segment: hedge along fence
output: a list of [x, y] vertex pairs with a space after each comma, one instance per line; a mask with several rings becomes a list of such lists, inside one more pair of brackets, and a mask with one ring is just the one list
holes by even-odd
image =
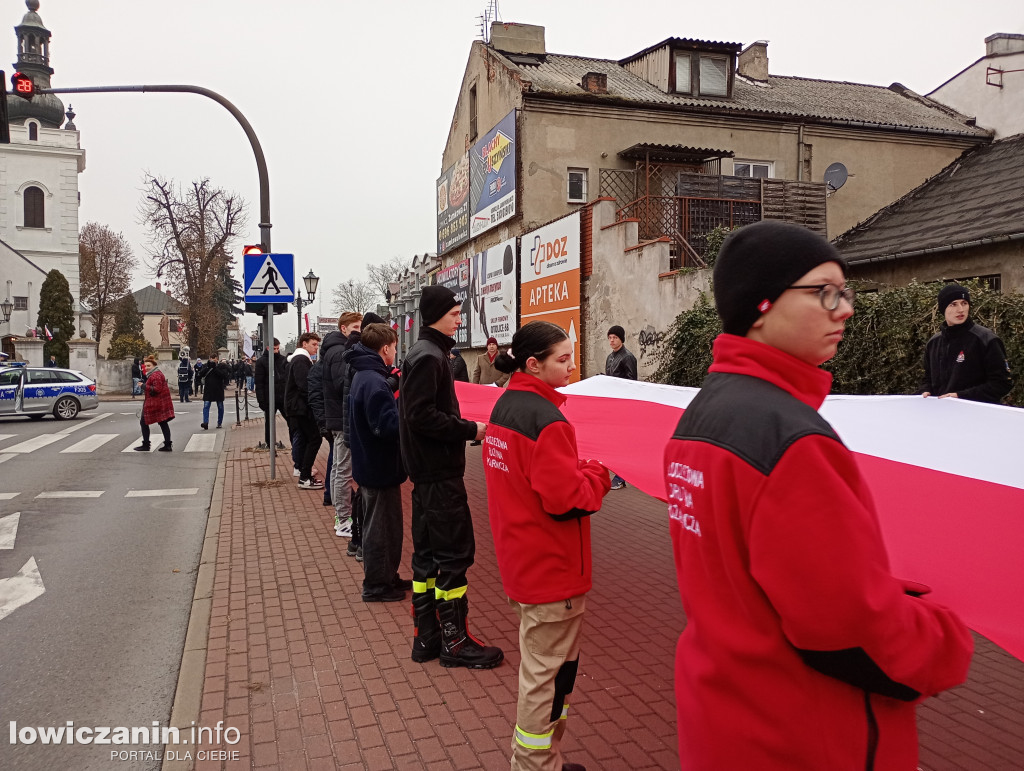
[[[854, 316], [847, 322], [845, 335], [835, 358], [823, 367], [833, 373], [833, 392], [849, 394], [911, 394], [919, 391], [924, 372], [923, 364], [926, 342], [938, 331], [943, 320], [938, 312], [936, 298], [942, 283], [922, 284], [913, 281], [909, 286], [888, 288], [878, 292], [860, 292], [857, 296]], [[702, 295], [695, 307], [680, 314], [670, 328], [663, 345], [655, 380], [675, 385], [700, 386], [711, 363], [711, 348], [714, 338], [721, 333], [721, 325], [710, 297]], [[1014, 386], [1004, 403], [1024, 406], [1024, 295], [1017, 293], [1001, 294], [978, 282], [963, 282], [971, 294], [971, 318], [977, 323], [994, 330], [1004, 343], [1014, 378]]]

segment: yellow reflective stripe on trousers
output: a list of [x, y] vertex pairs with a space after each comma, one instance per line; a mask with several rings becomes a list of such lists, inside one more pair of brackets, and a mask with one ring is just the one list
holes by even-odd
[[447, 601], [457, 599], [463, 597], [466, 593], [468, 589], [468, 585], [464, 585], [450, 590], [443, 590], [435, 587], [435, 599], [442, 601]]
[[559, 720], [566, 720], [568, 715], [569, 706], [566, 701], [563, 705], [562, 711]]
[[515, 741], [522, 746], [528, 749], [535, 750], [549, 750], [552, 744], [553, 730], [544, 734], [532, 734], [523, 730], [516, 724], [514, 735]]
[[434, 589], [436, 578], [428, 578], [425, 582], [413, 581], [413, 587], [412, 589], [413, 593], [425, 593], [430, 590]]

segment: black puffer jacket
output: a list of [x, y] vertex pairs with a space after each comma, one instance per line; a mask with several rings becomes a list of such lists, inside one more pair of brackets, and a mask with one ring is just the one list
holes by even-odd
[[448, 356], [455, 340], [430, 327], [420, 329], [418, 340], [409, 351], [403, 363], [399, 403], [401, 448], [403, 460], [413, 482], [433, 482], [463, 476], [465, 469], [465, 442], [475, 438], [477, 430], [476, 422], [462, 419]]
[[[258, 404], [263, 411], [267, 412], [268, 402], [269, 380], [269, 351], [265, 351], [263, 355], [255, 364], [254, 371], [255, 390]], [[283, 411], [286, 371], [286, 358], [280, 354], [276, 354], [274, 360], [275, 371], [274, 376], [275, 406]]]
[[921, 390], [935, 396], [956, 392], [958, 398], [998, 404], [1011, 389], [1013, 383], [1003, 343], [993, 331], [976, 324], [968, 318], [963, 324], [951, 326], [944, 323], [940, 332], [932, 337], [927, 344], [925, 356], [925, 374]]
[[284, 411], [287, 418], [300, 418], [311, 414], [308, 401], [308, 375], [312, 365], [311, 357], [301, 348], [296, 350], [288, 364], [285, 383], [285, 394]]
[[307, 379], [307, 401], [313, 416], [322, 435], [326, 430], [324, 406], [323, 373], [323, 360], [320, 356], [309, 371]]
[[348, 364], [343, 360], [344, 353], [361, 338], [359, 332], [353, 332], [347, 338], [339, 331], [331, 331], [324, 339], [320, 351], [324, 369], [323, 376], [324, 410], [326, 427], [334, 433], [343, 433], [347, 427], [347, 414], [348, 390], [351, 380]]
[[231, 381], [230, 367], [226, 364], [216, 361], [208, 361], [203, 367], [202, 371], [203, 393], [203, 401], [216, 402], [224, 401], [226, 385]]

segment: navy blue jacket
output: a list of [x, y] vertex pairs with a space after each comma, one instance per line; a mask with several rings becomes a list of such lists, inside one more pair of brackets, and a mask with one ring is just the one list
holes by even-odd
[[357, 484], [373, 488], [386, 488], [402, 484], [407, 477], [401, 458], [399, 434], [399, 415], [394, 393], [387, 380], [389, 371], [379, 354], [358, 343], [346, 352], [345, 358], [353, 373], [348, 408], [348, 442], [351, 449], [353, 478]]

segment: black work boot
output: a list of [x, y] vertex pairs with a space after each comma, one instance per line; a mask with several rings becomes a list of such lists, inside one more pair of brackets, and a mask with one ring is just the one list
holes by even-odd
[[158, 452], [172, 452], [172, 442], [166, 441], [158, 448]]
[[461, 666], [473, 669], [488, 669], [498, 666], [503, 660], [503, 653], [498, 647], [486, 646], [474, 637], [467, 629], [468, 599], [464, 596], [457, 599], [437, 602], [438, 615], [441, 627], [442, 643], [440, 657], [440, 664], [445, 667], [457, 667]]
[[438, 658], [441, 650], [441, 634], [435, 607], [435, 598], [432, 588], [426, 592], [412, 594], [412, 610], [415, 626], [415, 635], [412, 647], [412, 661], [419, 663], [430, 661]]
[[151, 448], [151, 445], [149, 441], [143, 441], [140, 445], [134, 448], [135, 451], [145, 452], [149, 452]]

